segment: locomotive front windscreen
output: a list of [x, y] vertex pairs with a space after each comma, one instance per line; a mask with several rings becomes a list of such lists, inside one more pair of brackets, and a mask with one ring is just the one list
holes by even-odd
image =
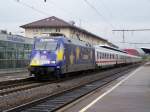
[[36, 42], [35, 45], [35, 50], [44, 50], [55, 51], [57, 47], [57, 42], [55, 41], [43, 41], [41, 42]]

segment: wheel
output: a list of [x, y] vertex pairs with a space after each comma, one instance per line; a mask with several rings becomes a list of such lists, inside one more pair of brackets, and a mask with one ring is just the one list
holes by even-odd
[[54, 75], [57, 79], [60, 79], [61, 77], [61, 75], [60, 77], [61, 73], [60, 69], [56, 69]]

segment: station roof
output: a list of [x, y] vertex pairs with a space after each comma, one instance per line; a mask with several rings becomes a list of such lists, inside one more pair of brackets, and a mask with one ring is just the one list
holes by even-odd
[[90, 32], [89, 32], [86, 30], [78, 27], [70, 23], [58, 18], [54, 16], [51, 16], [51, 17], [40, 20], [30, 23], [20, 26], [21, 27], [26, 29], [27, 28], [51, 28], [55, 27], [62, 28], [70, 28], [75, 29], [88, 35], [90, 35], [94, 37], [102, 40], [106, 42], [109, 42], [107, 40]]
[[129, 54], [133, 55], [138, 56], [141, 54], [135, 49], [127, 48], [129, 49], [124, 49], [124, 51], [125, 51]]
[[146, 54], [150, 54], [150, 48], [141, 48]]
[[32, 44], [33, 44], [33, 38], [30, 38], [19, 35], [8, 34], [0, 33], [0, 41], [6, 41], [18, 43]]

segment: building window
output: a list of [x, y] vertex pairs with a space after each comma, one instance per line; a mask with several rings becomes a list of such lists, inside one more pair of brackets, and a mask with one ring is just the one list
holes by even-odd
[[29, 63], [29, 59], [32, 46], [33, 45], [29, 44], [25, 43], [26, 44], [13, 42], [8, 41], [10, 42], [6, 41], [0, 41], [0, 69], [18, 68], [26, 67]]
[[56, 28], [56, 32], [60, 32], [60, 28]]
[[32, 30], [34, 31], [32, 32], [38, 32], [38, 29], [36, 28]]

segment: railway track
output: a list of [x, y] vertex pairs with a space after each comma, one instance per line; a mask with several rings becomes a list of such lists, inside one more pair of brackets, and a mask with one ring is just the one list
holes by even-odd
[[54, 83], [57, 83], [63, 81], [68, 80], [72, 78], [75, 78], [75, 76], [73, 77], [68, 77], [64, 79], [58, 79], [60, 80], [52, 79], [43, 81], [39, 81], [33, 78], [33, 77], [25, 79], [16, 80], [12, 80], [8, 81], [0, 82], [0, 95], [2, 98], [2, 96], [10, 94], [15, 92], [22, 91], [24, 90], [33, 88], [42, 86]]
[[17, 80], [12, 80], [4, 81], [0, 82], [0, 90], [10, 88], [14, 86], [23, 85], [28, 83], [32, 83], [33, 82], [33, 78], [31, 77], [29, 78]]
[[106, 85], [120, 77], [129, 72], [133, 70], [136, 67], [130, 66], [116, 70], [111, 70], [108, 72], [102, 72], [103, 76], [104, 75], [109, 73], [111, 75], [107, 75], [106, 77], [99, 78], [101, 79], [94, 80], [84, 84], [78, 84], [78, 86], [70, 88], [71, 89], [61, 90], [63, 91], [56, 93], [58, 94], [51, 94], [37, 100], [31, 101], [19, 106], [17, 106], [13, 108], [7, 110], [6, 108], [5, 112], [14, 112], [18, 111], [27, 112], [35, 111], [46, 112], [55, 111], [74, 101], [91, 92], [97, 89], [98, 88], [102, 88]]
[[45, 85], [50, 84], [48, 83], [40, 83], [32, 81], [30, 82], [19, 85], [18, 84], [16, 85], [10, 86], [6, 88], [0, 89], [0, 94], [1, 98], [2, 96], [10, 94], [16, 92], [23, 91], [24, 90], [33, 88]]

